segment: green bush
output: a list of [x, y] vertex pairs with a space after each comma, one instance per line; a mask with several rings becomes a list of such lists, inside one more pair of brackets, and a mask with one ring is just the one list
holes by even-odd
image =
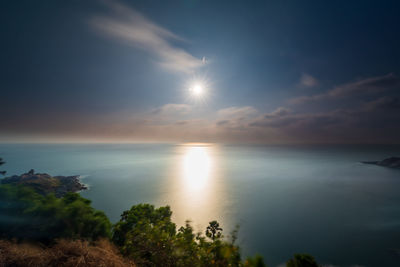
[[266, 267], [266, 264], [265, 264], [262, 256], [261, 255], [257, 255], [253, 257], [248, 257], [244, 263], [244, 267]]
[[156, 208], [152, 205], [146, 204], [138, 204], [122, 214], [121, 219], [114, 227], [113, 234], [113, 240], [121, 249], [122, 254], [133, 259], [137, 265], [142, 266], [241, 266], [242, 264], [238, 247], [234, 244], [234, 240], [228, 242], [223, 240], [222, 229], [216, 221], [211, 222], [207, 229], [205, 237], [200, 233], [195, 234], [192, 227], [189, 222], [177, 231], [175, 224], [171, 222], [171, 218], [172, 212], [168, 206], [164, 207]]
[[318, 265], [313, 256], [306, 254], [295, 254], [293, 258], [289, 260], [286, 264], [287, 267], [318, 267]]
[[[4, 164], [5, 164], [5, 163], [1, 157], [0, 159], [0, 166]], [[6, 173], [6, 171], [0, 171], [0, 175], [5, 175]]]
[[110, 237], [111, 224], [104, 213], [91, 207], [91, 201], [83, 198], [78, 193], [68, 193], [62, 198], [57, 198], [52, 194], [44, 196], [40, 195], [31, 189], [26, 187], [7, 185], [0, 185], [0, 237], [5, 238], [12, 238], [34, 240], [44, 242], [49, 242], [56, 238], [69, 238], [94, 240], [100, 237]]

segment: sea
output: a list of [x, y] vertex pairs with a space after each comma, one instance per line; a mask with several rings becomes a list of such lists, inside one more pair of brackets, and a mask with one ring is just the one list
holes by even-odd
[[244, 257], [258, 253], [263, 256], [269, 267], [281, 266], [296, 253], [307, 253], [313, 255], [319, 263], [325, 266], [374, 266], [400, 266], [400, 170], [365, 164], [360, 162], [380, 160], [392, 156], [400, 156], [400, 145], [239, 145], [188, 143], [184, 144], [0, 144], [0, 156], [7, 162], [0, 169], [7, 171], [7, 175], [21, 174], [33, 169], [37, 172], [55, 175], [80, 175], [82, 182], [88, 186], [88, 190], [80, 192], [82, 196], [91, 200], [94, 207], [104, 211], [112, 222], [117, 222], [122, 212], [139, 203], [149, 203], [158, 207], [169, 205], [173, 212], [173, 221], [179, 226], [190, 220], [196, 231], [204, 231], [209, 221], [217, 220], [223, 228], [225, 237], [229, 238], [232, 231], [239, 226], [238, 242]]

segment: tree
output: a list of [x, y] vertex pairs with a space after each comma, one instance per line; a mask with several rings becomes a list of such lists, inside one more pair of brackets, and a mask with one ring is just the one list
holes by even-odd
[[25, 239], [45, 242], [51, 242], [57, 238], [66, 238], [96, 240], [101, 237], [110, 237], [111, 224], [104, 213], [91, 207], [91, 201], [86, 199], [75, 193], [68, 193], [62, 198], [57, 198], [52, 194], [44, 196], [37, 193], [32, 189], [24, 186], [6, 185], [0, 185], [0, 226], [0, 237], [5, 238], [10, 238]]
[[318, 265], [314, 257], [308, 254], [295, 254], [293, 258], [289, 260], [286, 264], [287, 267], [318, 267]]
[[[0, 166], [5, 164], [6, 162], [5, 163], [1, 157], [0, 159]], [[0, 171], [0, 175], [5, 175], [6, 173], [6, 171]]]
[[157, 208], [149, 204], [140, 204], [133, 206], [129, 211], [124, 211], [119, 222], [114, 225], [112, 238], [115, 244], [119, 246], [123, 255], [133, 258], [138, 265], [147, 266], [174, 266], [175, 259], [174, 256], [173, 242], [176, 234], [176, 225], [170, 221], [172, 213], [169, 206]]
[[156, 208], [152, 205], [146, 204], [139, 204], [124, 212], [123, 213], [119, 222], [114, 226], [113, 233], [113, 240], [120, 248], [122, 254], [133, 259], [138, 266], [159, 266], [164, 267], [175, 266], [179, 267], [190, 266], [242, 266], [242, 264], [238, 247], [232, 243], [222, 240], [222, 229], [216, 221], [211, 222], [206, 231], [209, 239], [200, 233], [195, 234], [189, 221], [176, 232], [176, 226], [171, 220], [172, 213], [169, 206]]
[[206, 231], [206, 236], [210, 238], [214, 241], [214, 240], [222, 237], [222, 231], [223, 229], [219, 227], [219, 223], [218, 222], [214, 220], [214, 221], [209, 222], [209, 226], [207, 226]]
[[248, 257], [245, 262], [244, 265], [244, 267], [266, 267], [266, 264], [264, 262], [263, 257], [259, 255], [255, 255], [254, 257]]

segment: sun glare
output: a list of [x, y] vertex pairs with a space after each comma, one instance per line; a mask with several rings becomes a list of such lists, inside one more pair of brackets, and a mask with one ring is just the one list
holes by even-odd
[[195, 95], [201, 95], [203, 92], [203, 88], [200, 84], [196, 84], [193, 88], [192, 90]]
[[194, 84], [190, 89], [190, 90], [193, 96], [197, 97], [201, 97], [204, 93], [204, 86], [202, 84], [198, 83]]
[[187, 100], [192, 102], [198, 104], [206, 103], [211, 96], [212, 96], [213, 90], [212, 84], [209, 78], [204, 74], [205, 75], [198, 75], [188, 78], [183, 85], [183, 89]]
[[193, 190], [199, 190], [203, 188], [206, 184], [210, 173], [211, 161], [206, 147], [189, 147], [185, 154], [183, 165], [184, 173], [184, 177], [186, 182], [186, 186]]
[[224, 179], [221, 179], [222, 175], [218, 168], [218, 160], [216, 156], [218, 149], [218, 145], [203, 143], [186, 143], [176, 147], [176, 161], [174, 161], [174, 169], [169, 176], [170, 178], [168, 185], [171, 186], [171, 191], [173, 195], [170, 202], [172, 207], [177, 211], [174, 216], [174, 221], [182, 223], [189, 219], [196, 223], [196, 229], [202, 229], [206, 227], [209, 221], [219, 217], [222, 211], [219, 204], [225, 195]]

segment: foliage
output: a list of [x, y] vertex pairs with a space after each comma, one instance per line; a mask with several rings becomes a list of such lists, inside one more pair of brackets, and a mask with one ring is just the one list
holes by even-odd
[[9, 185], [0, 185], [0, 237], [5, 238], [12, 238], [34, 240], [45, 242], [51, 241], [56, 238], [64, 238], [85, 239], [94, 240], [100, 237], [109, 237], [111, 225], [108, 219], [104, 213], [96, 210], [91, 207], [91, 201], [86, 199], [75, 193], [68, 193], [62, 198], [57, 198], [52, 194], [43, 196], [26, 187]]
[[218, 222], [214, 221], [207, 227], [207, 235], [204, 236], [200, 233], [195, 234], [189, 221], [177, 231], [175, 224], [171, 222], [171, 218], [172, 212], [168, 206], [164, 207], [156, 208], [152, 205], [146, 204], [138, 204], [122, 214], [121, 219], [114, 227], [113, 236], [113, 240], [121, 249], [122, 254], [131, 258], [140, 266], [241, 266], [242, 264], [238, 247], [233, 242], [229, 242], [222, 240], [222, 230], [219, 226]]
[[223, 229], [219, 227], [219, 223], [215, 220], [210, 222], [206, 229], [206, 236], [212, 239], [213, 240], [220, 238], [222, 235], [222, 231]]
[[287, 267], [318, 267], [318, 265], [313, 256], [306, 254], [295, 254], [293, 258], [289, 260], [286, 264]]
[[171, 222], [171, 215], [172, 213], [169, 207], [162, 207], [156, 210], [153, 205], [145, 204], [141, 204], [132, 207], [129, 211], [122, 212], [121, 219], [114, 227], [113, 240], [117, 245], [121, 247], [121, 250], [124, 255], [129, 255], [133, 258], [138, 260], [142, 265], [147, 265], [153, 262], [155, 263], [172, 264], [172, 239], [176, 233], [176, 228], [175, 224]]
[[[5, 164], [5, 163], [1, 157], [0, 159], [0, 166], [4, 164]], [[6, 173], [6, 171], [0, 171], [0, 175], [5, 175]]]
[[253, 257], [248, 257], [244, 263], [244, 267], [266, 267], [266, 264], [265, 264], [262, 256], [260, 255], [256, 255]]

